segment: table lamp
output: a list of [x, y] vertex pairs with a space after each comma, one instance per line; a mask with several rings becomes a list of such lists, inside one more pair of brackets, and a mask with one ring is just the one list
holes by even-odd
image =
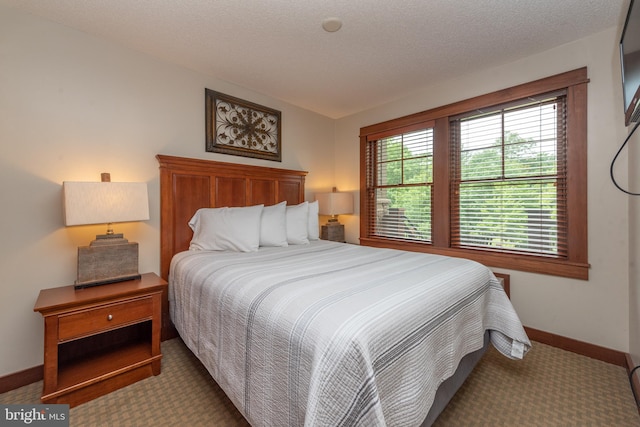
[[78, 247], [77, 279], [74, 285], [76, 289], [141, 278], [138, 270], [138, 243], [130, 242], [121, 234], [114, 233], [111, 223], [141, 221], [149, 219], [147, 183], [119, 182], [110, 182], [110, 174], [102, 173], [102, 182], [63, 182], [64, 216], [66, 226], [97, 224], [107, 224], [106, 234], [99, 235], [87, 246]]
[[318, 202], [319, 214], [331, 216], [326, 225], [321, 226], [321, 238], [325, 240], [344, 242], [345, 240], [344, 225], [339, 223], [337, 216], [341, 214], [349, 214], [353, 213], [353, 197], [351, 193], [345, 192], [338, 192], [334, 186], [332, 193], [319, 193], [314, 196]]

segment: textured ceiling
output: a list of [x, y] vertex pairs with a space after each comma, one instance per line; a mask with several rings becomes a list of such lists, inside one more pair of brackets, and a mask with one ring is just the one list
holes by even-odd
[[[620, 24], [629, 0], [275, 0], [0, 0], [4, 4], [92, 34], [99, 35], [131, 48], [262, 93], [332, 118], [339, 118], [398, 98], [436, 81], [525, 57]], [[344, 23], [337, 33], [326, 33], [321, 26], [322, 19], [338, 16]]]

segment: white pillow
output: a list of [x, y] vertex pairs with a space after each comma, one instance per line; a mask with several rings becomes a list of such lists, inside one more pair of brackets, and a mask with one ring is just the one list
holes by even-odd
[[308, 203], [306, 201], [298, 205], [290, 206], [286, 206], [286, 231], [288, 244], [309, 244], [308, 235], [308, 210]]
[[190, 250], [229, 250], [243, 252], [257, 251], [259, 246], [261, 213], [264, 205], [255, 205], [257, 206], [243, 207], [203, 208], [198, 210], [188, 223], [194, 232], [190, 245]]
[[260, 236], [259, 243], [260, 246], [272, 246], [277, 247], [288, 246], [287, 238], [286, 219], [286, 202], [282, 202], [275, 205], [269, 206], [265, 206], [262, 211], [261, 218]]
[[308, 240], [319, 240], [319, 221], [318, 217], [319, 211], [318, 201], [308, 203], [309, 210], [308, 211]]

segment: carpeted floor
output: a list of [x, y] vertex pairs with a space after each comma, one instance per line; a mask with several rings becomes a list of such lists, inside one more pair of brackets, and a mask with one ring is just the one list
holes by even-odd
[[[640, 426], [640, 419], [627, 378], [626, 369], [534, 342], [534, 346], [522, 362], [509, 360], [491, 348], [436, 422], [437, 427], [456, 426], [582, 426]], [[142, 381], [72, 409], [70, 413], [71, 426], [108, 426], [112, 427], [129, 426], [248, 426], [245, 421], [201, 365], [178, 338], [162, 343], [163, 359], [162, 374]], [[38, 403], [43, 382], [38, 382], [0, 395], [0, 404]]]

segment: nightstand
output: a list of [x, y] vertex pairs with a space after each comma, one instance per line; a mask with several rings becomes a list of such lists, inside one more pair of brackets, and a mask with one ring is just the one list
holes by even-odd
[[159, 375], [161, 370], [161, 352], [160, 343], [162, 323], [162, 293], [166, 292], [167, 282], [153, 273], [145, 273], [139, 279], [75, 290], [73, 285], [41, 290], [33, 310], [41, 313], [44, 319], [44, 382], [41, 402], [46, 403], [67, 403], [72, 407], [153, 375]]

